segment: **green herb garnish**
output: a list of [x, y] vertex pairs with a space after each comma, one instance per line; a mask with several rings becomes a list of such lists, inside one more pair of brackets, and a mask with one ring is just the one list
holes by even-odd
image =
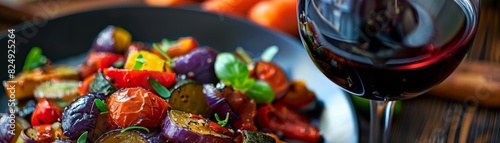
[[98, 108], [101, 112], [100, 114], [105, 114], [109, 113], [108, 109], [106, 105], [102, 100], [98, 99], [94, 99], [94, 102]]
[[133, 68], [136, 70], [138, 70], [142, 69], [143, 66], [146, 61], [143, 57], [142, 53], [141, 55], [140, 53], [137, 58], [135, 60], [136, 62]]
[[215, 113], [215, 119], [217, 120], [218, 124], [219, 124], [224, 127], [228, 122], [229, 118], [229, 111], [226, 115], [225, 119], [223, 120], [220, 119], [217, 113]]
[[147, 79], [150, 84], [161, 97], [165, 99], [169, 99], [171, 94], [171, 93], [167, 88], [162, 85], [156, 80], [152, 78], [148, 77]]
[[77, 140], [77, 143], [86, 143], [88, 134], [88, 131], [86, 131], [82, 134], [81, 135]]
[[265, 50], [261, 55], [261, 60], [267, 62], [271, 62], [272, 60], [278, 52], [279, 50], [280, 49], [276, 46], [271, 46], [266, 49]]
[[144, 130], [149, 133], [149, 129], [145, 127], [139, 126], [130, 126], [128, 127], [123, 129], [119, 132], [123, 133], [129, 130], [136, 129]]
[[266, 83], [262, 81], [257, 81], [254, 79], [249, 77], [249, 71], [246, 65], [235, 57], [232, 53], [220, 53], [217, 57], [215, 63], [215, 67], [214, 65], [216, 75], [224, 84], [232, 86], [236, 90], [240, 90], [245, 92], [249, 98], [253, 99], [258, 103], [269, 103], [273, 101], [275, 96], [270, 86]]
[[43, 54], [42, 56], [42, 52], [41, 48], [37, 47], [33, 47], [29, 52], [27, 56], [23, 67], [23, 71], [27, 71], [43, 66], [47, 63], [47, 59]]
[[274, 92], [272, 89], [266, 82], [262, 81], [256, 81], [254, 85], [249, 88], [245, 93], [248, 97], [254, 99], [255, 102], [258, 103], [271, 103], [274, 99], [275, 97]]
[[162, 42], [161, 47], [159, 46], [155, 43], [153, 43], [153, 48], [159, 51], [162, 56], [166, 58], [169, 62], [168, 63], [172, 60], [171, 59], [166, 53], [170, 47], [170, 43], [167, 39], [163, 39]]

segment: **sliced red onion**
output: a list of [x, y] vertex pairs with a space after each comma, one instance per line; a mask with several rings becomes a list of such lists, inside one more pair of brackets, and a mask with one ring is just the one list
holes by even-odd
[[229, 120], [230, 126], [241, 118], [238, 113], [233, 110], [226, 99], [221, 97], [220, 96], [221, 93], [213, 86], [209, 84], [205, 84], [203, 87], [203, 92], [205, 95], [205, 97], [210, 108], [214, 110], [221, 118], [225, 118], [228, 112], [229, 114]]

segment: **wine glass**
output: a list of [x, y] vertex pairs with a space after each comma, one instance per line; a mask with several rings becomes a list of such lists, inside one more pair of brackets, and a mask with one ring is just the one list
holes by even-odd
[[462, 60], [468, 51], [477, 28], [479, 15], [479, 0], [299, 0], [298, 11], [299, 32], [303, 44], [312, 60], [325, 76], [349, 93], [371, 100], [371, 111], [370, 142], [389, 142], [390, 125], [394, 103], [398, 100], [408, 99], [424, 93], [444, 80], [452, 73]]

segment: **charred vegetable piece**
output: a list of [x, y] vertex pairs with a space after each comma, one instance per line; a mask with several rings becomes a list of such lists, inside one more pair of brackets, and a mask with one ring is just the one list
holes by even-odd
[[116, 89], [112, 84], [112, 83], [107, 80], [102, 72], [103, 71], [98, 71], [95, 76], [95, 77], [92, 82], [91, 82], [89, 86], [90, 92], [96, 92], [105, 94], [106, 96], [111, 94], [112, 93], [116, 91]]
[[115, 143], [120, 142], [141, 143], [164, 143], [169, 141], [166, 138], [162, 136], [160, 131], [154, 130], [150, 131], [152, 132], [148, 132], [141, 130], [128, 130], [122, 133], [121, 130], [117, 129], [119, 130], [113, 130], [108, 132], [104, 134], [95, 141], [97, 143]]
[[188, 113], [182, 111], [176, 110], [170, 110], [162, 125], [162, 133], [164, 137], [171, 141], [175, 143], [184, 142], [214, 142], [221, 143], [230, 142], [228, 143], [234, 142], [231, 138], [232, 132], [214, 122], [194, 114]]
[[156, 93], [156, 92], [153, 87], [149, 84], [148, 78], [152, 78], [159, 82], [163, 86], [168, 88], [172, 86], [176, 81], [176, 73], [167, 72], [145, 71], [135, 70], [119, 69], [109, 68], [103, 70], [104, 75], [109, 78], [113, 83], [114, 81], [114, 85], [117, 89], [135, 87], [142, 87], [148, 90], [152, 91]]
[[[216, 113], [219, 115], [224, 115], [229, 114], [229, 122], [232, 126], [232, 124], [237, 122], [241, 118], [239, 114], [235, 111], [232, 108], [226, 99], [222, 97], [222, 93], [217, 90], [214, 86], [207, 84], [203, 86], [203, 92], [205, 95], [205, 97], [209, 107]], [[245, 103], [240, 105], [245, 106]]]
[[316, 98], [315, 94], [306, 87], [306, 83], [303, 81], [292, 81], [290, 85], [285, 92], [284, 96], [277, 100], [280, 104], [283, 104], [293, 109], [300, 110], [298, 109], [303, 109], [316, 102]]
[[97, 51], [108, 52], [119, 53], [123, 53], [130, 44], [131, 42], [131, 34], [126, 30], [120, 27], [109, 25], [100, 32], [94, 41], [93, 46], [92, 44], [92, 49]]
[[[288, 86], [289, 82], [285, 73], [278, 65], [272, 62], [271, 62], [260, 61], [255, 64], [253, 71], [252, 76], [259, 80], [265, 81], [271, 88], [275, 94], [275, 95], [280, 95], [280, 93], [284, 91]], [[280, 97], [276, 96], [276, 99]]]
[[15, 143], [21, 133], [21, 131], [30, 127], [32, 126], [23, 118], [17, 117], [13, 114], [5, 114], [1, 113], [0, 116], [0, 127], [1, 125], [0, 132], [0, 142], [5, 143]]
[[62, 107], [60, 107], [57, 103], [52, 100], [46, 99], [47, 98], [43, 98], [39, 99], [32, 116], [31, 121], [32, 126], [36, 126], [44, 124], [51, 124], [59, 120], [62, 116]]
[[218, 52], [211, 48], [205, 47], [203, 48], [197, 48], [191, 51], [187, 54], [179, 57], [172, 63], [172, 67], [175, 72], [181, 74], [186, 74], [189, 79], [192, 79], [202, 83], [214, 83], [218, 82], [218, 78], [215, 74], [214, 67], [215, 60]]
[[243, 131], [240, 131], [238, 136], [235, 139], [236, 142], [239, 143], [276, 143], [276, 141], [274, 138], [263, 133], [250, 131], [246, 130], [241, 130]]
[[28, 143], [32, 142], [35, 143], [44, 142], [42, 143], [48, 142], [52, 142], [56, 140], [57, 139], [66, 139], [66, 138], [62, 133], [61, 128], [61, 124], [60, 122], [56, 122], [52, 124], [45, 124], [26, 129], [22, 131], [20, 139], [23, 142]]
[[166, 116], [166, 112], [170, 106], [166, 101], [157, 95], [152, 92], [140, 87], [135, 87], [133, 88], [125, 88], [118, 91], [112, 94], [107, 100], [107, 106], [109, 110], [109, 114], [112, 124], [119, 126], [117, 127], [125, 128], [129, 126], [157, 127], [159, 127], [161, 122]]
[[[69, 79], [78, 80], [78, 72], [74, 68], [66, 66], [47, 66], [39, 68], [32, 70], [23, 72], [16, 76], [16, 78], [12, 80], [18, 82], [4, 81], [3, 84], [7, 93], [6, 95], [9, 96], [13, 94], [17, 100], [20, 100], [29, 98], [33, 98], [33, 92], [37, 86], [46, 81], [56, 79], [63, 80], [61, 79], [66, 79], [71, 80]], [[14, 90], [11, 89], [16, 89]]]
[[305, 117], [294, 111], [289, 109], [285, 105], [280, 105], [274, 106], [270, 104], [267, 104], [259, 108], [257, 117], [258, 123], [262, 128], [266, 128], [271, 129], [274, 133], [281, 132], [284, 134], [285, 138], [290, 139], [298, 140], [306, 142], [318, 142], [321, 138], [318, 128], [310, 124], [310, 121]]
[[[191, 113], [200, 115], [204, 117], [211, 117], [214, 113], [212, 109], [209, 106], [206, 99], [205, 100], [205, 95], [203, 92], [203, 85], [200, 83], [194, 81], [189, 80], [180, 82], [175, 86], [173, 92], [172, 90], [171, 96], [169, 102], [171, 105], [173, 109], [184, 111]], [[225, 113], [221, 115], [225, 115], [227, 113]]]
[[39, 99], [41, 98], [45, 98], [53, 100], [57, 99], [59, 100], [66, 101], [70, 101], [77, 97], [79, 95], [78, 90], [78, 88], [80, 84], [80, 82], [76, 80], [50, 80], [52, 81], [47, 81], [38, 86], [34, 91], [34, 96]]
[[62, 125], [63, 133], [68, 139], [75, 140], [79, 138], [82, 133], [88, 131], [89, 135], [87, 138], [92, 139], [94, 133], [94, 129], [97, 129], [96, 125], [100, 112], [94, 101], [96, 99], [105, 100], [105, 95], [101, 93], [90, 93], [79, 97], [74, 100], [67, 106], [65, 108], [62, 114], [62, 119], [61, 121]]

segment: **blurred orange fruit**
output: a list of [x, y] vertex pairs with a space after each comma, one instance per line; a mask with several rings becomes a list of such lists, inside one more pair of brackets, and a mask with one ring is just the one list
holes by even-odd
[[202, 2], [201, 7], [205, 10], [222, 14], [224, 14], [241, 17], [246, 17], [248, 13], [248, 12], [256, 3], [260, 1], [261, 0], [205, 0], [207, 1]]
[[256, 4], [250, 9], [248, 17], [250, 20], [260, 25], [279, 31], [289, 34], [293, 36], [298, 36], [297, 10], [297, 4], [298, 4], [297, 0], [263, 0]]
[[146, 4], [154, 6], [174, 6], [172, 7], [178, 6], [182, 6], [190, 4], [194, 4], [201, 1], [202, 0], [145, 0]]

